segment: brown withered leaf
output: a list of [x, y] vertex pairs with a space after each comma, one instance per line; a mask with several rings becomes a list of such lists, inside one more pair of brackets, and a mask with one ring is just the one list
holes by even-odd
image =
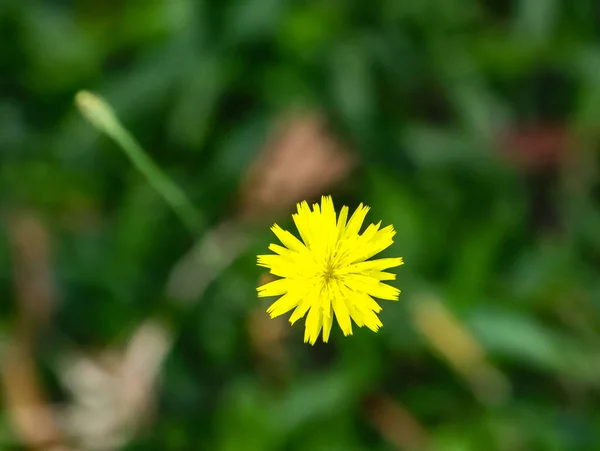
[[0, 381], [3, 389], [7, 415], [10, 419], [17, 439], [29, 449], [66, 450], [58, 423], [38, 378], [33, 346], [36, 329], [48, 322], [52, 306], [55, 301], [55, 288], [50, 272], [49, 236], [39, 216], [31, 211], [13, 211], [7, 216], [6, 227], [11, 253], [15, 299], [17, 303], [17, 325], [8, 337], [0, 342], [3, 346], [0, 352]]
[[34, 324], [41, 325], [48, 321], [55, 296], [55, 289], [53, 280], [51, 276], [49, 256], [49, 236], [39, 217], [30, 211], [12, 212], [7, 219], [7, 230], [11, 252], [15, 293], [21, 315], [21, 321], [29, 326]]
[[241, 216], [245, 219], [254, 219], [286, 212], [297, 202], [318, 196], [346, 177], [356, 164], [356, 157], [339, 143], [328, 130], [324, 119], [321, 115], [314, 113], [292, 114], [282, 121], [263, 151], [251, 167], [241, 188]]
[[63, 444], [63, 440], [53, 412], [38, 381], [36, 365], [32, 357], [32, 352], [28, 345], [22, 342], [20, 338], [11, 340], [2, 348], [2, 358], [0, 368], [0, 374], [3, 388], [6, 411], [18, 440], [29, 449], [68, 449]]
[[369, 421], [389, 443], [393, 444], [398, 450], [421, 450], [425, 449], [428, 441], [427, 433], [417, 420], [403, 407], [392, 399], [386, 396], [380, 395], [369, 396], [365, 401], [366, 414]]

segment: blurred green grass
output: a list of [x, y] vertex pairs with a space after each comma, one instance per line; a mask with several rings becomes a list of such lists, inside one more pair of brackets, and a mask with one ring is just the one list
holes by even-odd
[[[600, 362], [598, 255], [600, 251], [597, 158], [600, 110], [600, 54], [597, 4], [591, 0], [517, 0], [327, 1], [315, 3], [280, 0], [211, 1], [149, 0], [145, 2], [0, 0], [0, 207], [5, 217], [26, 208], [41, 218], [51, 242], [50, 266], [58, 289], [51, 321], [39, 334], [37, 355], [42, 384], [52, 401], [67, 402], [69, 390], [57, 375], [63, 355], [73, 348], [86, 350], [123, 345], [139, 323], [152, 316], [169, 322], [176, 342], [164, 365], [155, 414], [122, 449], [307, 450], [367, 450], [410, 449], [422, 432], [431, 451], [496, 450], [600, 450], [599, 380]], [[253, 312], [266, 307], [254, 294], [261, 272], [253, 260], [269, 243], [268, 221], [292, 222], [284, 216], [264, 218], [265, 226], [248, 226], [251, 243], [190, 307], [182, 307], [164, 295], [170, 272], [199, 237], [236, 214], [244, 175], [265, 144], [274, 122], [295, 110], [323, 111], [333, 132], [359, 155], [360, 164], [347, 181], [332, 189], [335, 201], [372, 206], [372, 216], [394, 224], [399, 233], [392, 252], [406, 258], [395, 283], [402, 289], [401, 302], [384, 304], [382, 329], [377, 335], [361, 330], [345, 340], [337, 330], [330, 345], [303, 346], [299, 324], [283, 340], [285, 358], [273, 360], [257, 353], [247, 325]], [[84, 121], [72, 103], [80, 89], [91, 89], [108, 99], [122, 121], [160, 167], [192, 199], [206, 227], [191, 235], [116, 146]], [[467, 360], [467, 374], [452, 365], [454, 337], [437, 328], [451, 351], [438, 348], [414, 322], [414, 309], [430, 298], [437, 299], [485, 354], [485, 362], [510, 388], [494, 403], [476, 390], [493, 391], [496, 378], [470, 379], [482, 362]], [[15, 268], [7, 226], [0, 240], [1, 338], [19, 329]], [[375, 415], [365, 400], [378, 393], [390, 399], [420, 425], [417, 429], [396, 411]], [[24, 449], [3, 408], [0, 429], [3, 449]]]

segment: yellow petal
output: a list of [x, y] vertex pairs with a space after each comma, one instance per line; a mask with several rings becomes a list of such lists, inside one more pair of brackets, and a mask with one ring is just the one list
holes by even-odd
[[338, 273], [343, 274], [364, 274], [368, 272], [375, 271], [380, 271], [394, 267], [399, 266], [403, 264], [403, 258], [384, 258], [383, 259], [379, 259], [361, 262], [352, 264], [338, 270]]
[[280, 279], [273, 281], [259, 287], [257, 287], [258, 295], [259, 297], [263, 297], [278, 296], [287, 293], [289, 286], [290, 282], [286, 279]]
[[388, 280], [396, 280], [396, 274], [387, 272], [374, 271], [376, 272], [370, 272], [366, 274], [370, 276], [371, 277], [373, 277], [381, 281]]
[[301, 299], [301, 296], [299, 296], [294, 293], [287, 293], [276, 301], [267, 309], [267, 313], [269, 313], [271, 318], [274, 318], [286, 313], [297, 306]]
[[338, 235], [337, 238], [338, 240], [341, 239], [344, 234], [344, 233], [346, 226], [348, 214], [349, 210], [347, 206], [343, 206], [340, 212], [337, 222]]
[[372, 238], [366, 247], [365, 251], [363, 255], [365, 260], [372, 257], [386, 249], [393, 244], [393, 238], [396, 233], [395, 229], [390, 225], [378, 231]]
[[350, 315], [352, 319], [359, 327], [363, 327], [364, 323], [363, 315], [359, 309], [354, 304], [350, 304], [349, 309]]
[[369, 207], [365, 206], [361, 203], [353, 214], [348, 222], [345, 233], [345, 237], [353, 236], [358, 234], [366, 216], [369, 210]]
[[353, 299], [356, 305], [358, 305], [361, 310], [366, 309], [379, 313], [382, 309], [380, 305], [369, 295], [365, 293], [357, 293]]
[[352, 326], [349, 311], [345, 303], [344, 298], [342, 294], [339, 289], [334, 291], [332, 301], [333, 310], [338, 323], [342, 331], [345, 336], [352, 335]]
[[289, 321], [292, 325], [301, 318], [305, 315], [311, 306], [311, 298], [307, 295], [299, 304], [294, 311], [290, 317]]
[[263, 267], [270, 268], [270, 272], [275, 275], [281, 277], [294, 277], [297, 273], [298, 267], [292, 264], [292, 263], [278, 255], [259, 255], [257, 258], [258, 265]]
[[305, 247], [303, 243], [299, 241], [296, 237], [289, 232], [284, 230], [275, 223], [271, 228], [271, 229], [281, 242], [289, 249], [298, 252], [305, 250]]
[[336, 228], [336, 215], [334, 206], [333, 201], [331, 196], [323, 196], [322, 198], [321, 211], [324, 221], [328, 228]]
[[350, 288], [355, 291], [362, 292], [381, 299], [390, 300], [397, 300], [400, 292], [397, 288], [391, 286], [383, 283], [374, 278], [359, 274], [353, 274], [348, 276], [344, 279], [344, 283]]
[[369, 309], [360, 309], [363, 314], [364, 322], [366, 326], [373, 331], [377, 332], [383, 325], [375, 312]]
[[323, 317], [323, 342], [327, 343], [329, 339], [330, 333], [332, 327], [333, 319], [333, 315], [330, 310], [329, 315], [326, 315], [327, 312], [324, 312]]
[[306, 320], [305, 326], [304, 343], [309, 342], [312, 346], [316, 342], [322, 327], [323, 322], [323, 318], [322, 309], [318, 306], [313, 305], [309, 311]]
[[311, 210], [306, 201], [297, 204], [298, 213], [292, 215], [293, 220], [300, 235], [306, 246], [310, 247], [311, 242], [312, 238], [312, 231], [310, 222], [311, 216]]
[[372, 296], [380, 299], [387, 300], [397, 301], [399, 298], [400, 290], [387, 284], [379, 283], [370, 288], [366, 293]]

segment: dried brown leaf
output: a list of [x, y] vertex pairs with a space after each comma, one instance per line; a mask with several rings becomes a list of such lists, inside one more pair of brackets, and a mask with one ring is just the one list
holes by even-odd
[[294, 115], [281, 123], [261, 154], [251, 167], [242, 186], [241, 214], [243, 218], [253, 219], [280, 213], [288, 210], [297, 202], [317, 196], [345, 178], [356, 164], [355, 157], [336, 140], [327, 129], [323, 118], [319, 114], [310, 113], [299, 115]]

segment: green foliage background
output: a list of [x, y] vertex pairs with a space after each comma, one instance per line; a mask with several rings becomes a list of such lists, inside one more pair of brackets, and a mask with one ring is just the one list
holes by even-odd
[[[40, 376], [52, 400], [65, 401], [65, 389], [54, 375], [66, 345], [87, 349], [123, 344], [136, 326], [151, 315], [169, 321], [176, 335], [174, 347], [163, 367], [155, 414], [124, 450], [385, 450], [398, 448], [369, 418], [368, 397], [383, 394], [408, 411], [426, 432], [429, 449], [437, 451], [600, 450], [600, 329], [600, 280], [598, 273], [600, 238], [597, 161], [600, 115], [600, 8], [595, 0], [459, 0], [379, 1], [201, 0], [92, 1], [4, 0], [0, 2], [0, 205], [5, 213], [26, 206], [42, 216], [52, 238], [52, 272], [60, 292], [50, 326], [43, 331], [37, 350]], [[303, 346], [300, 323], [284, 341], [288, 362], [281, 380], [273, 381], [261, 369], [248, 338], [248, 316], [259, 305], [254, 290], [262, 273], [254, 261], [271, 239], [267, 225], [248, 230], [253, 243], [188, 310], [164, 297], [164, 287], [171, 269], [195, 240], [117, 148], [82, 119], [72, 102], [80, 89], [92, 89], [108, 99], [124, 123], [164, 171], [193, 199], [205, 225], [199, 236], [234, 213], [243, 174], [264, 144], [271, 122], [295, 107], [324, 109], [338, 137], [358, 151], [361, 163], [349, 180], [331, 191], [339, 202], [371, 205], [370, 219], [394, 224], [399, 234], [391, 252], [405, 257], [396, 285], [403, 290], [399, 304], [385, 303], [378, 335], [360, 329], [349, 339], [336, 330], [330, 345]], [[416, 327], [410, 310], [434, 295], [473, 335], [504, 379], [506, 392], [495, 403], [473, 391], [466, 375], [456, 371]], [[15, 297], [7, 238], [0, 239], [0, 288], [3, 336], [15, 329]], [[540, 136], [550, 137], [559, 159], [538, 152]], [[0, 430], [5, 437], [14, 436], [5, 411]], [[536, 131], [526, 145], [515, 145], [523, 130]], [[1, 449], [22, 449], [17, 437], [12, 442]], [[569, 136], [569, 145], [559, 145], [562, 134]]]

